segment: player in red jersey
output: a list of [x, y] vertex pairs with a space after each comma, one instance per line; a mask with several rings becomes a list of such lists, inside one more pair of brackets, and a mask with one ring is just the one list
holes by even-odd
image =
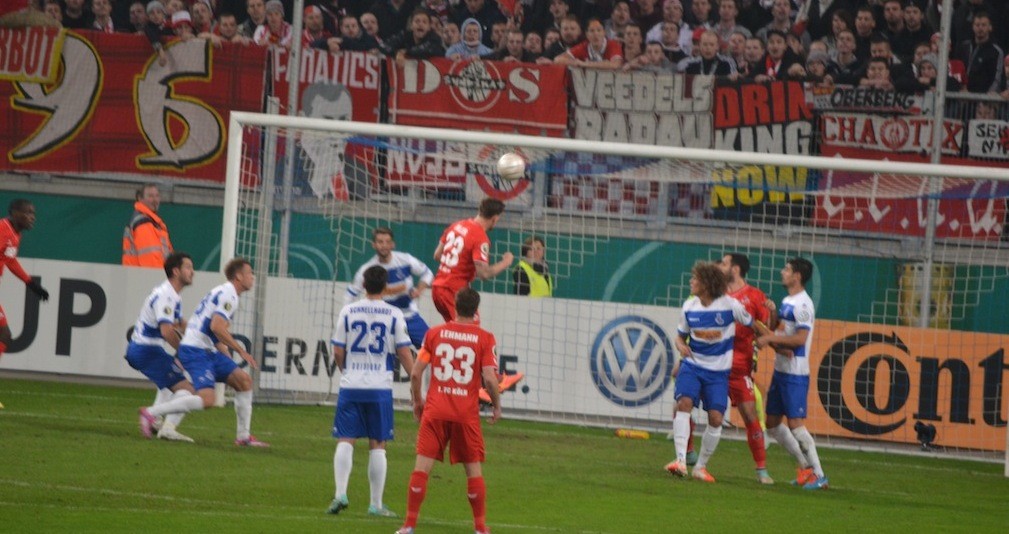
[[[8, 217], [0, 219], [0, 246], [2, 250], [0, 257], [0, 277], [5, 268], [9, 268], [10, 272], [23, 281], [27, 287], [43, 301], [48, 301], [49, 293], [23, 269], [17, 259], [17, 255], [22, 233], [33, 228], [36, 218], [35, 207], [31, 202], [25, 199], [15, 199], [9, 204]], [[6, 315], [1, 305], [0, 307], [0, 357], [5, 352], [12, 338]]]
[[504, 203], [498, 199], [486, 198], [480, 203], [477, 217], [458, 221], [448, 226], [443, 233], [433, 257], [441, 262], [432, 284], [432, 298], [436, 307], [447, 323], [455, 319], [455, 295], [461, 289], [468, 286], [475, 277], [485, 280], [494, 277], [511, 266], [514, 258], [512, 252], [505, 252], [497, 263], [491, 265], [489, 257], [490, 243], [487, 232], [494, 228], [504, 211]]
[[[425, 496], [429, 474], [436, 460], [443, 461], [445, 447], [451, 442], [450, 463], [463, 463], [467, 479], [467, 494], [473, 513], [476, 533], [487, 533], [486, 518], [486, 490], [482, 472], [485, 450], [480, 421], [478, 392], [480, 388], [480, 377], [491, 398], [493, 412], [489, 423], [494, 424], [501, 416], [500, 395], [497, 382], [496, 342], [494, 336], [475, 323], [481, 295], [469, 288], [463, 288], [456, 295], [455, 307], [458, 315], [457, 320], [429, 329], [411, 375], [411, 390], [415, 417], [420, 420], [416, 449], [417, 453], [415, 467], [409, 482], [407, 516], [399, 534], [412, 534]], [[426, 400], [421, 395], [422, 376], [429, 363], [433, 367]]]
[[741, 415], [746, 428], [747, 441], [756, 465], [758, 481], [762, 484], [774, 484], [766, 469], [766, 455], [764, 435], [758, 416], [754, 391], [755, 387], [752, 379], [754, 356], [755, 328], [773, 323], [772, 316], [776, 311], [776, 306], [761, 290], [746, 283], [745, 277], [750, 267], [750, 261], [746, 255], [739, 253], [730, 253], [723, 256], [720, 266], [728, 280], [728, 295], [739, 301], [754, 319], [754, 328], [737, 324], [736, 329], [733, 354], [733, 363], [730, 374], [729, 389], [730, 400], [737, 408]]

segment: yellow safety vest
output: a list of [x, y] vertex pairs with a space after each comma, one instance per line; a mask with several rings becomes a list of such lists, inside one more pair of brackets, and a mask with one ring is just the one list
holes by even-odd
[[552, 296], [552, 280], [548, 277], [537, 273], [532, 265], [521, 259], [518, 266], [525, 271], [530, 284], [530, 291], [528, 296], [533, 297], [548, 297]]

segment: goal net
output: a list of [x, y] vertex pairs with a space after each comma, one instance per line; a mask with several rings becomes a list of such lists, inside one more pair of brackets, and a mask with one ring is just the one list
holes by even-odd
[[[349, 282], [357, 268], [373, 256], [372, 231], [378, 226], [392, 228], [397, 248], [438, 269], [432, 254], [446, 225], [475, 215], [477, 202], [488, 196], [506, 200], [507, 211], [490, 235], [492, 262], [508, 251], [520, 258], [528, 238], [542, 239], [553, 292], [549, 299], [516, 295], [516, 266], [492, 279], [473, 283], [482, 295], [482, 325], [496, 335], [502, 372], [525, 376], [502, 400], [506, 412], [515, 417], [610, 427], [633, 427], [665, 433], [672, 427], [676, 327], [695, 261], [718, 261], [729, 252], [746, 253], [752, 265], [745, 279], [779, 303], [785, 295], [779, 273], [789, 257], [812, 260], [815, 272], [807, 288], [816, 306], [807, 425], [821, 443], [913, 451], [925, 444], [964, 456], [1001, 457], [1006, 446], [1006, 354], [1009, 332], [1002, 305], [1009, 292], [1009, 249], [1005, 227], [1009, 184], [1003, 169], [726, 152], [455, 131], [233, 113], [229, 145], [224, 254], [250, 257], [258, 275], [254, 295], [244, 296], [239, 325], [261, 365], [257, 399], [286, 402], [334, 400], [340, 372], [334, 369], [329, 340]], [[527, 159], [527, 176], [514, 182], [500, 179], [494, 162], [509, 151]], [[754, 381], [766, 393], [773, 368], [773, 352], [759, 351]], [[443, 322], [426, 293], [419, 301], [420, 314], [432, 325]], [[397, 372], [396, 400], [409, 400], [407, 378]]]

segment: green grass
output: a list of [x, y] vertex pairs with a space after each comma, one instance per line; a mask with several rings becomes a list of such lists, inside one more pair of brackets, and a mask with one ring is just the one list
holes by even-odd
[[[252, 431], [274, 446], [266, 451], [234, 448], [234, 414], [230, 407], [190, 415], [180, 429], [197, 440], [197, 445], [143, 440], [136, 427], [136, 408], [152, 400], [154, 391], [3, 379], [0, 384], [0, 473], [0, 530], [11, 532], [87, 531], [328, 532], [392, 533], [400, 521], [367, 517], [368, 492], [366, 444], [357, 445], [349, 495], [352, 507], [337, 517], [323, 514], [333, 495], [331, 407], [255, 406]], [[604, 430], [503, 420], [493, 427], [485, 425], [489, 523], [495, 533], [581, 532], [608, 533], [700, 531], [893, 532], [1004, 532], [1009, 518], [1009, 483], [998, 464], [823, 449], [819, 452], [831, 481], [831, 490], [811, 493], [790, 486], [791, 463], [779, 446], [769, 450], [769, 467], [779, 484], [765, 488], [756, 484], [746, 444], [724, 439], [709, 467], [719, 482], [713, 485], [670, 478], [661, 468], [672, 457], [672, 444], [663, 439], [621, 440]], [[461, 466], [437, 465], [432, 475], [417, 532], [473, 532]], [[407, 413], [397, 413], [397, 441], [390, 443], [386, 506], [404, 513], [406, 486], [412, 466], [416, 425]]]

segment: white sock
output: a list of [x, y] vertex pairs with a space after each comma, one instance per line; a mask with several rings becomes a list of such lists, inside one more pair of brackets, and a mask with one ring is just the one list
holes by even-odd
[[803, 468], [808, 467], [808, 462], [793, 434], [789, 430], [783, 422], [777, 426], [766, 430], [767, 434], [771, 435], [778, 443], [796, 459], [798, 465]]
[[824, 473], [819, 460], [814, 440], [805, 426], [790, 430], [795, 438], [800, 448], [805, 454], [805, 456], [817, 477], [823, 477]]
[[168, 388], [161, 388], [157, 390], [155, 399], [152, 405], [156, 406], [164, 402], [171, 400], [173, 396], [173, 392]]
[[350, 475], [353, 463], [353, 443], [340, 441], [337, 445], [334, 456], [335, 497], [338, 498], [346, 494]]
[[182, 414], [203, 409], [203, 402], [201, 398], [192, 394], [185, 390], [180, 390], [172, 395], [172, 399], [153, 406], [148, 408], [148, 412], [154, 416], [167, 416], [170, 414]]
[[686, 412], [676, 411], [673, 422], [674, 446], [677, 460], [685, 462], [687, 443], [689, 439], [690, 431], [690, 412]]
[[248, 391], [236, 392], [234, 396], [234, 404], [236, 416], [236, 439], [243, 440], [249, 438], [250, 433], [252, 410], [252, 390]]
[[369, 455], [368, 476], [370, 484], [371, 505], [377, 509], [381, 510], [386, 479], [387, 465], [386, 449], [371, 449]]
[[703, 468], [714, 452], [720, 440], [722, 430], [720, 426], [714, 426], [709, 423], [702, 437], [701, 449], [697, 463], [694, 469]]

